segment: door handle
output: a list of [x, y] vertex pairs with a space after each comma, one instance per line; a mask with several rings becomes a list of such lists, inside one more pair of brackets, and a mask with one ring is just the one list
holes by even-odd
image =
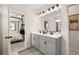
[[13, 37], [11, 36], [7, 36], [9, 37], [5, 37], [5, 39], [9, 39]]

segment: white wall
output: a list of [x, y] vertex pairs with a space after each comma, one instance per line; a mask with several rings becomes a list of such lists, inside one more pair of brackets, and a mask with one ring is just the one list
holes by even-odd
[[7, 29], [8, 23], [8, 16], [7, 18], [8, 14], [8, 8], [7, 7], [9, 6], [5, 5], [0, 5], [0, 18], [1, 16], [0, 23], [0, 54], [7, 54], [8, 48], [8, 44], [6, 43], [10, 40], [5, 39], [6, 36], [8, 36], [8, 27]]
[[3, 49], [2, 48], [3, 52], [2, 50], [3, 54], [8, 54], [10, 50], [9, 51], [10, 45], [9, 47], [10, 43], [7, 43], [11, 41], [10, 40], [5, 38], [6, 37], [8, 37], [8, 32], [9, 34], [8, 29], [8, 22], [9, 24], [8, 19], [8, 5], [4, 4], [3, 6], [2, 4], [2, 20], [1, 25], [2, 23], [2, 29], [1, 27], [2, 31], [2, 37]]
[[69, 15], [79, 14], [79, 5], [77, 4], [78, 5], [73, 5], [70, 7], [69, 8]]
[[[69, 43], [70, 48], [69, 52], [70, 50], [70, 54], [79, 54], [79, 45], [78, 47], [79, 43], [79, 31], [70, 31], [69, 34], [69, 41], [70, 45]], [[79, 5], [74, 5], [70, 7], [69, 8], [69, 15], [79, 14]]]
[[69, 31], [68, 22], [69, 24], [68, 19], [68, 6], [64, 4], [60, 5], [62, 6], [62, 9], [61, 14], [62, 18], [61, 31], [62, 35], [61, 46], [61, 50], [62, 54], [66, 55], [64, 54], [69, 54]]
[[38, 20], [39, 20], [34, 14], [30, 13], [31, 14], [28, 14], [26, 18], [28, 19], [24, 21], [27, 23], [25, 24], [26, 30], [26, 39], [29, 39], [25, 41], [27, 41], [26, 45], [29, 46], [27, 47], [31, 46], [31, 40], [29, 36], [30, 36], [30, 33], [34, 32], [38, 32], [39, 29], [37, 28], [39, 28], [38, 25], [39, 27], [38, 22], [39, 24]]
[[10, 6], [10, 7], [9, 11], [12, 12], [18, 13], [19, 14], [23, 14], [24, 16], [24, 18], [25, 22], [24, 20], [25, 28], [25, 42], [26, 40], [25, 44], [26, 42], [25, 46], [26, 48], [31, 46], [31, 42], [30, 35], [31, 32], [36, 32], [37, 30], [36, 31], [37, 27], [37, 21], [38, 21], [36, 16], [35, 15], [34, 11], [28, 8], [29, 7], [25, 8], [27, 7], [23, 8], [19, 8], [21, 7], [18, 5], [16, 5], [12, 6], [14, 5]]

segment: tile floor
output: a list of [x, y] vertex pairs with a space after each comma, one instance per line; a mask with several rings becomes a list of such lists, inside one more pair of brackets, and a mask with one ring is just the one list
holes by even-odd
[[12, 53], [17, 51], [23, 48], [24, 48], [24, 42], [14, 42], [16, 43], [12, 43], [11, 46], [11, 51]]
[[18, 52], [19, 55], [44, 55], [42, 53], [33, 47], [29, 47], [31, 48], [28, 48]]
[[[20, 49], [24, 48], [24, 42], [17, 42], [17, 43], [13, 43], [11, 44], [11, 54], [10, 55], [43, 55], [41, 52], [34, 48], [34, 47], [30, 47], [31, 48], [23, 49], [23, 50]], [[20, 50], [21, 50], [21, 51]]]

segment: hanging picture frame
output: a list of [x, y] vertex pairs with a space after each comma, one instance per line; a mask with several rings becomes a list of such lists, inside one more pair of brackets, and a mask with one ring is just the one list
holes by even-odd
[[76, 15], [71, 15], [67, 18], [69, 18], [69, 30], [75, 30], [73, 31], [78, 30], [79, 30], [79, 14], [74, 14]]

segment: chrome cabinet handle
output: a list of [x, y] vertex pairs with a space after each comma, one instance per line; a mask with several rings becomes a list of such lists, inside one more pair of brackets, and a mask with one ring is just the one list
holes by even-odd
[[32, 38], [35, 40], [35, 37]]
[[45, 40], [44, 44], [47, 45], [47, 42]]

